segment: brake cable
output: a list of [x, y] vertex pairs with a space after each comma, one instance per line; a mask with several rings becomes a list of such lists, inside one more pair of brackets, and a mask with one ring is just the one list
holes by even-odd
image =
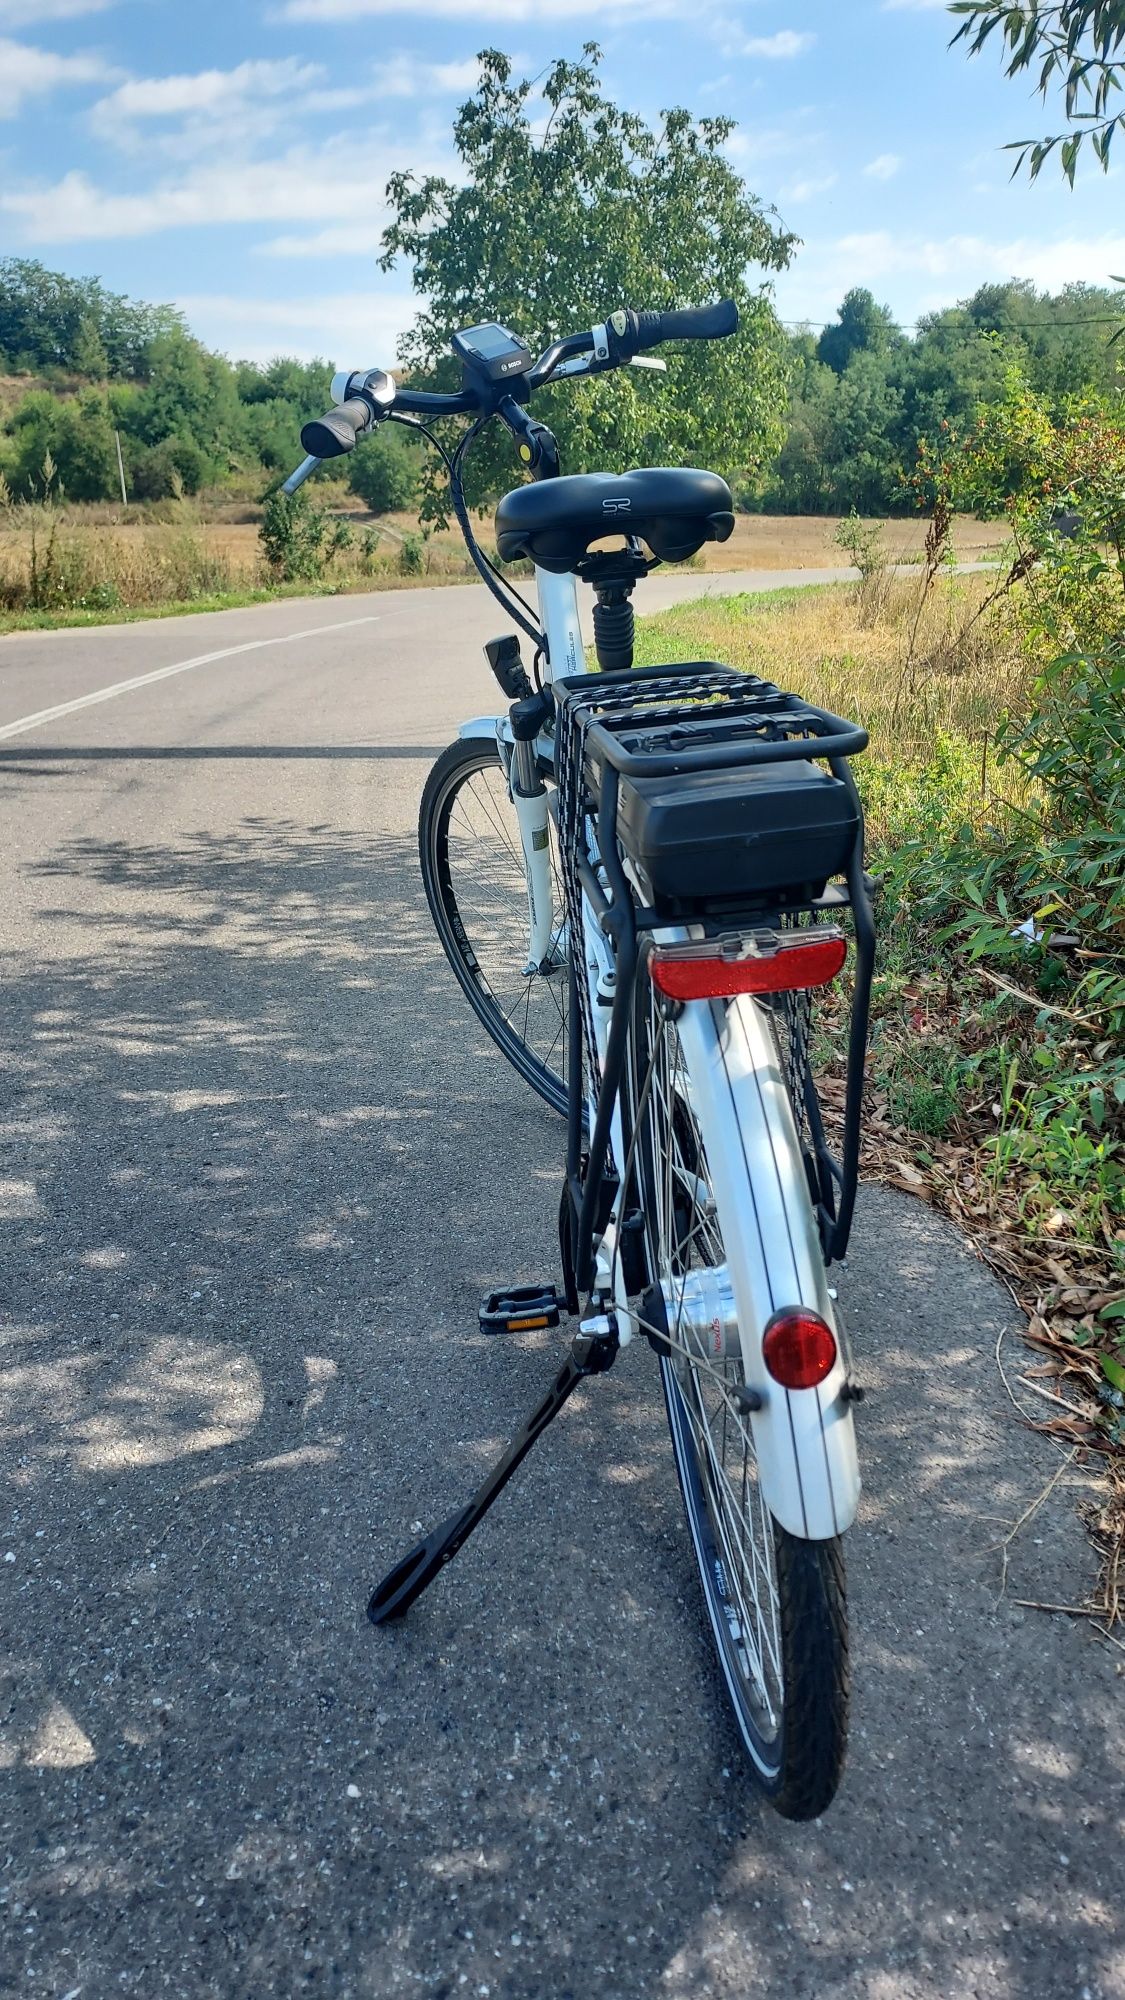
[[498, 569], [476, 541], [464, 497], [461, 473], [462, 463], [468, 450], [491, 419], [491, 412], [477, 418], [460, 440], [447, 464], [450, 477], [450, 493], [454, 511], [471, 559], [483, 582], [507, 613], [540, 650], [545, 646], [545, 636], [536, 621], [533, 608]]

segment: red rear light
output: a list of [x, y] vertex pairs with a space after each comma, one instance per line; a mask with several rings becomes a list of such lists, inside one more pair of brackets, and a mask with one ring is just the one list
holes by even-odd
[[763, 1358], [771, 1376], [788, 1389], [808, 1389], [816, 1386], [828, 1376], [837, 1360], [837, 1344], [831, 1329], [820, 1316], [803, 1308], [790, 1308], [775, 1314], [766, 1327], [762, 1344]]
[[825, 926], [818, 931], [785, 933], [760, 932], [745, 936], [654, 947], [650, 955], [650, 973], [653, 985], [667, 997], [682, 1001], [750, 994], [769, 994], [824, 986], [837, 976], [845, 962], [848, 941], [841, 931]]

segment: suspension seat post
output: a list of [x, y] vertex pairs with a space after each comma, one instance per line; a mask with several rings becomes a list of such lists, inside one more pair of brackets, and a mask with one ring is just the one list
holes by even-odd
[[596, 586], [596, 599], [593, 610], [593, 628], [597, 658], [603, 671], [623, 671], [631, 669], [634, 655], [635, 619], [631, 598], [633, 586], [632, 580], [623, 580], [600, 583]]

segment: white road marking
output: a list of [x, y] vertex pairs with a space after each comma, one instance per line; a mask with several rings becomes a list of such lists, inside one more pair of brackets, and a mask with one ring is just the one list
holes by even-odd
[[0, 726], [0, 741], [7, 740], [88, 707], [225, 658], [270, 646], [308, 639], [374, 622], [380, 622], [381, 613], [369, 615], [305, 630], [247, 642], [190, 658], [100, 689]]

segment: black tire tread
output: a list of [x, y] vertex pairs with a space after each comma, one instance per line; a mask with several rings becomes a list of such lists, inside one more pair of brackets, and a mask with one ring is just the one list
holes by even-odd
[[785, 1695], [781, 1762], [776, 1787], [770, 1787], [771, 1803], [783, 1817], [803, 1821], [818, 1817], [830, 1803], [838, 1787], [845, 1760], [850, 1689], [850, 1675], [845, 1566], [842, 1539], [808, 1542], [775, 1525], [775, 1554], [779, 1594]]

